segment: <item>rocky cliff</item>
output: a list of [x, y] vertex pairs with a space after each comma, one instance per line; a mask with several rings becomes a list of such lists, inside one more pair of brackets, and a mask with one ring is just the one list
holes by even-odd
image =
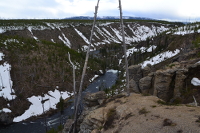
[[162, 100], [157, 97], [153, 96], [143, 96], [139, 94], [132, 93], [129, 97], [123, 96], [120, 98], [112, 98], [97, 108], [84, 113], [84, 117], [81, 122], [80, 129], [79, 133], [107, 133], [114, 132], [123, 133], [127, 132], [136, 133], [147, 133], [145, 132], [151, 133], [160, 132], [164, 133], [173, 132], [199, 132], [199, 119], [200, 121], [199, 114], [200, 108], [192, 106], [186, 105], [172, 106], [161, 104]]
[[[199, 79], [200, 68], [200, 64], [199, 62], [200, 58], [193, 58], [195, 59], [186, 60], [178, 62], [173, 62], [164, 66], [162, 67], [164, 68], [154, 71], [153, 66], [149, 65], [143, 68], [142, 69], [140, 65], [134, 65], [129, 67], [131, 83], [131, 89], [135, 92], [140, 92], [144, 94], [150, 94], [158, 97], [168, 102], [172, 102], [185, 103], [193, 102], [193, 97], [194, 95], [199, 103], [199, 94], [200, 86], [193, 83], [194, 78], [198, 78]], [[189, 53], [191, 54], [198, 53], [199, 49]], [[185, 55], [180, 55], [177, 58], [184, 56]], [[186, 56], [189, 56], [188, 52]]]

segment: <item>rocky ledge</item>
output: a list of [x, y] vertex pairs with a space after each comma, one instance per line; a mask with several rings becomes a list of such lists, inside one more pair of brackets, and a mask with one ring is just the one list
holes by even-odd
[[123, 96], [111, 98], [106, 100], [104, 104], [100, 105], [94, 109], [91, 108], [85, 112], [82, 118], [80, 125], [80, 129], [79, 133], [109, 133], [113, 132], [117, 133], [117, 132], [121, 133], [128, 132], [136, 133], [139, 132], [143, 133], [147, 132], [149, 133], [160, 132], [164, 133], [171, 132], [199, 132], [200, 120], [200, 107], [194, 107], [186, 105], [172, 106], [161, 104], [163, 101], [157, 97], [153, 96], [145, 96], [138, 94], [132, 93], [129, 97]]
[[134, 65], [129, 67], [130, 87], [132, 92], [141, 93], [149, 95], [153, 95], [164, 100], [168, 102], [173, 102], [175, 101], [181, 103], [188, 103], [193, 101], [193, 95], [199, 100], [200, 100], [198, 95], [200, 90], [200, 86], [196, 86], [196, 85], [192, 83], [193, 78], [197, 78], [200, 79], [200, 62], [198, 62], [200, 59], [194, 59], [194, 60], [178, 62], [174, 62], [163, 67], [163, 68], [156, 71], [153, 71], [153, 66], [149, 65], [143, 68], [142, 69], [140, 65]]

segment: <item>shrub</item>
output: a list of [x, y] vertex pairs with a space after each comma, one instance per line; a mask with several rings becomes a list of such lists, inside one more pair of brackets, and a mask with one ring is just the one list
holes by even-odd
[[114, 108], [112, 108], [108, 110], [106, 117], [106, 121], [104, 127], [106, 129], [110, 128], [111, 127], [114, 120], [116, 116], [116, 109]]
[[149, 111], [147, 111], [145, 107], [140, 110], [139, 111], [139, 115], [145, 114], [144, 115], [146, 116], [147, 113], [149, 113]]

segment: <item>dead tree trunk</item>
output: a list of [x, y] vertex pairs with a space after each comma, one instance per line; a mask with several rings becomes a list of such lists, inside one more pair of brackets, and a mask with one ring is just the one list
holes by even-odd
[[92, 28], [90, 37], [89, 44], [86, 55], [85, 63], [84, 65], [81, 79], [80, 86], [78, 94], [78, 96], [76, 105], [75, 110], [74, 122], [74, 126], [73, 133], [77, 132], [76, 131], [76, 129], [78, 114], [78, 107], [80, 103], [82, 95], [82, 88], [83, 82], [85, 75], [88, 62], [89, 54], [91, 45], [92, 39], [94, 33], [95, 23], [96, 25], [96, 20], [98, 9], [99, 1], [101, 0], [98, 0], [97, 5], [96, 7], [95, 5], [95, 8], [94, 19]]
[[128, 97], [130, 94], [129, 83], [129, 79], [128, 64], [126, 52], [127, 50], [125, 42], [125, 40], [124, 27], [122, 15], [122, 11], [121, 0], [119, 0], [119, 7], [120, 13], [121, 27], [122, 37], [124, 52], [125, 63], [126, 75], [126, 81], [127, 93]]
[[68, 51], [68, 56], [70, 64], [72, 65], [73, 71], [73, 84], [74, 98], [74, 114], [75, 112], [76, 101], [77, 102], [76, 100], [77, 98], [76, 85], [75, 76], [75, 72], [76, 66], [72, 63], [69, 52]]

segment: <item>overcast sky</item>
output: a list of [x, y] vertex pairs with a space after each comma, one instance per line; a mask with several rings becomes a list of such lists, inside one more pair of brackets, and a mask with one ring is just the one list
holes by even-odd
[[[0, 0], [0, 19], [21, 19], [23, 18], [28, 19], [32, 18], [41, 19], [41, 18], [48, 19], [54, 19], [70, 17], [75, 16], [93, 16], [94, 8], [97, 4], [97, 0]], [[123, 16], [144, 17], [152, 18], [157, 19], [164, 19], [176, 21], [176, 20], [183, 21], [196, 20], [200, 21], [200, 0], [121, 0], [123, 12]], [[118, 0], [100, 0], [98, 16], [119, 16], [118, 4]]]

